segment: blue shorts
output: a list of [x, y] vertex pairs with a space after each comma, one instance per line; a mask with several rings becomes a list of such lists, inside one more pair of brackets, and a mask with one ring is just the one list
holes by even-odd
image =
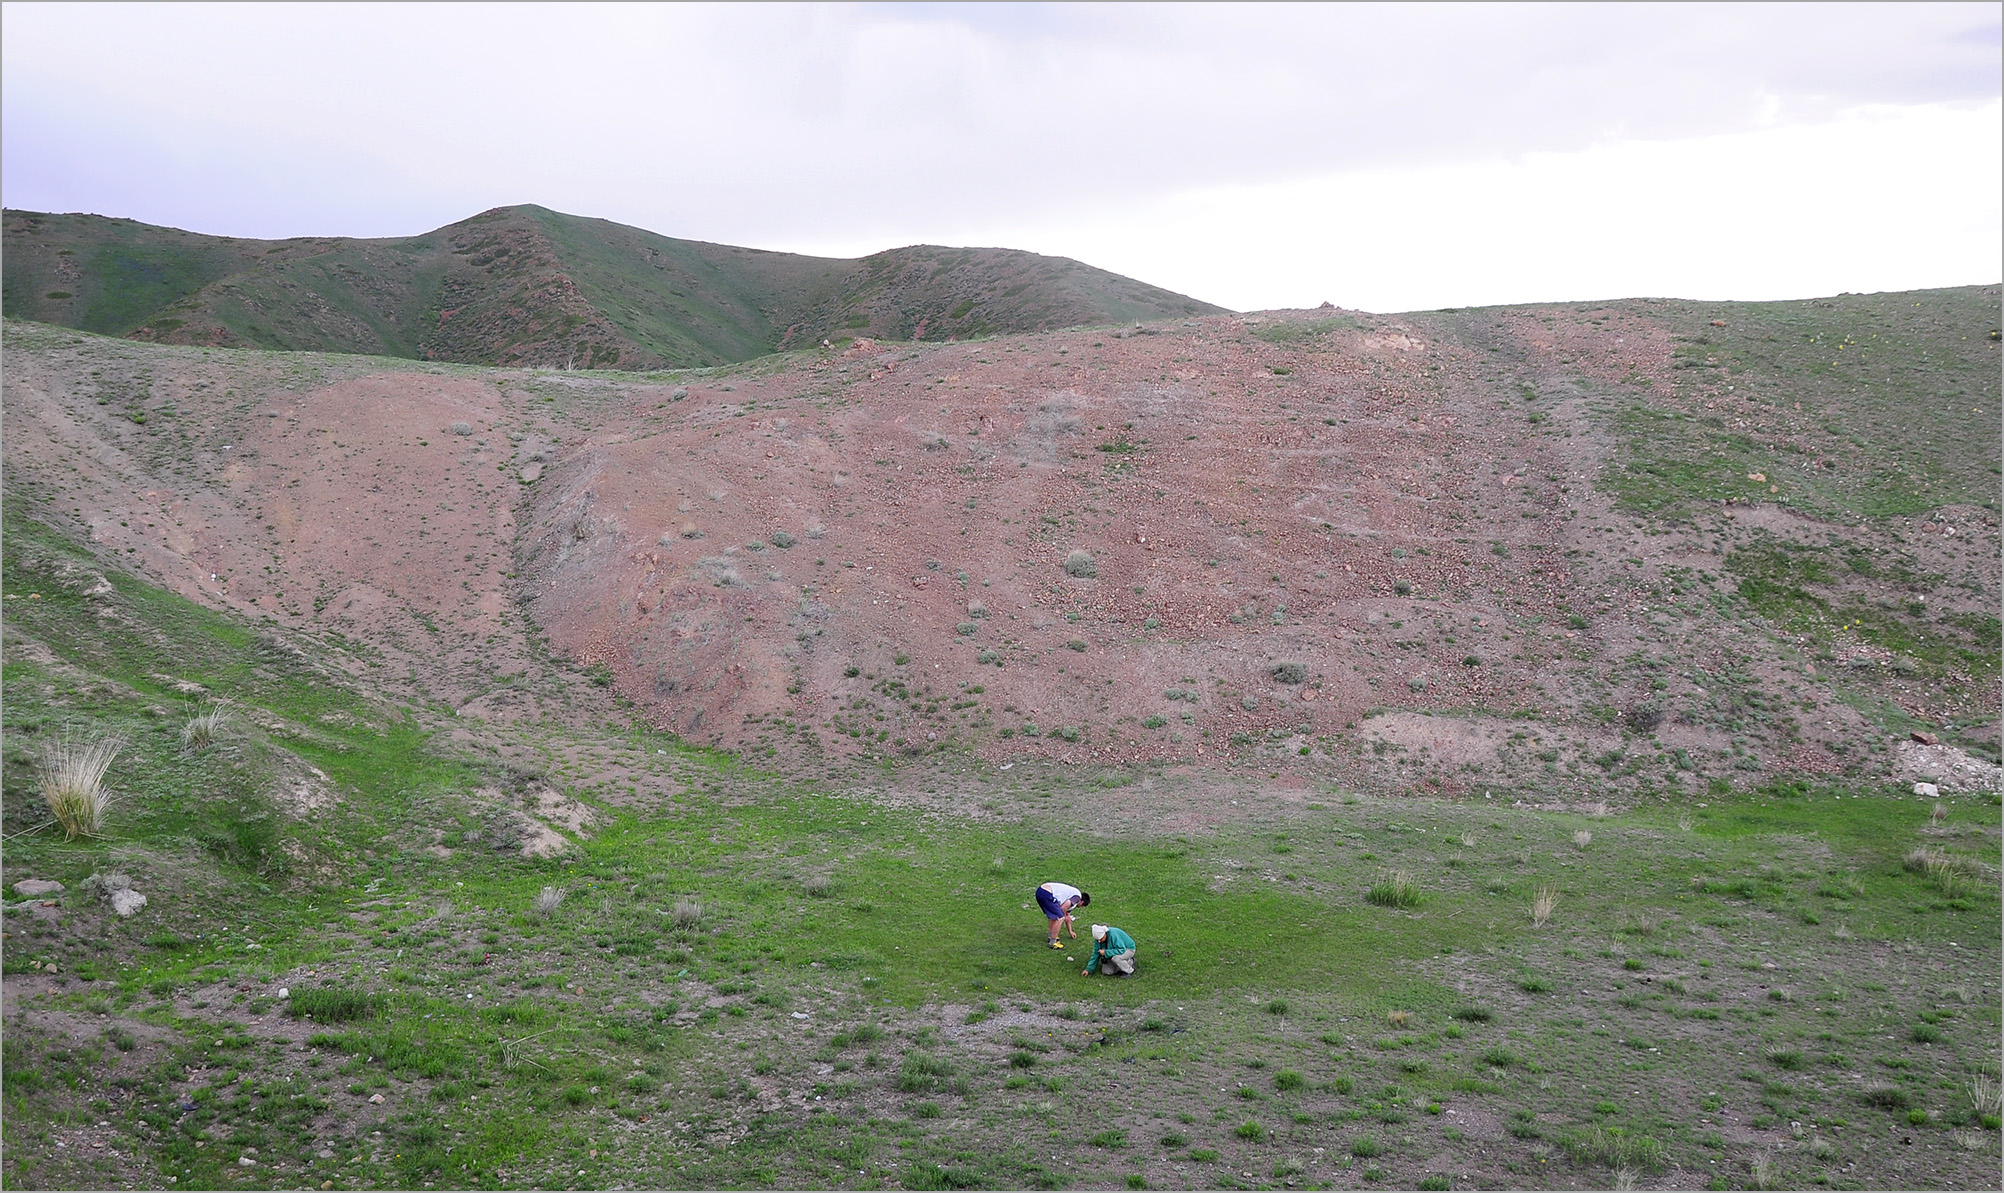
[[1046, 915], [1048, 920], [1060, 920], [1066, 915], [1056, 896], [1041, 886], [1036, 891], [1037, 900], [1040, 907]]

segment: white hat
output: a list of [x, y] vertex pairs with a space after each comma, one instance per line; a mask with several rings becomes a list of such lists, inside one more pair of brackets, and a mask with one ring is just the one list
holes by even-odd
[[1095, 939], [1102, 939], [1106, 937], [1108, 930], [1108, 926], [1101, 924], [1095, 924], [1091, 926], [1091, 936]]

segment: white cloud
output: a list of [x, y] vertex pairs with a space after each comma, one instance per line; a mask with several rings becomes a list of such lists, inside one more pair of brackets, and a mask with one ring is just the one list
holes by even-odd
[[[1644, 295], [1755, 299], [1969, 284], [1998, 281], [2004, 253], [2004, 108], [1994, 102], [1966, 107], [1941, 105], [1859, 111], [1836, 121], [1666, 142], [1627, 142], [1571, 153], [1525, 155], [1517, 160], [1363, 170], [1283, 183], [1196, 189], [1062, 223], [936, 227], [924, 238], [945, 243], [1008, 244], [1070, 256], [1239, 309], [1335, 304], [1378, 311]], [[844, 255], [861, 246], [842, 242], [799, 242], [796, 250]]]
[[107, 213], [234, 235], [396, 235], [422, 230], [501, 203], [534, 202], [684, 236], [774, 247], [808, 242], [879, 246], [938, 238], [930, 229], [1019, 229], [1038, 244], [1108, 229], [1067, 251], [1110, 267], [1130, 210], [1185, 228], [1211, 294], [1265, 305], [1253, 268], [1229, 274], [1234, 194], [1288, 219], [1336, 209], [1395, 220], [1407, 241], [1458, 234], [1415, 226], [1429, 205], [1371, 207], [1327, 189], [1366, 176], [1395, 193], [1407, 178], [1510, 179], [1529, 187], [1558, 167], [1537, 154], [1610, 162], [1650, 144], [1832, 125], [1873, 105], [1928, 111], [1997, 99], [2000, 15], [1995, 5], [1217, 6], [451, 6], [13, 5], [0, 12], [0, 182], [8, 206]]

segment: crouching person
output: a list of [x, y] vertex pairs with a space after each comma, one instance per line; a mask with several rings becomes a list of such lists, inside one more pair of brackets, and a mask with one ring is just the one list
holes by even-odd
[[1098, 971], [1108, 976], [1131, 976], [1135, 971], [1136, 943], [1127, 933], [1117, 927], [1095, 924], [1090, 927], [1094, 943], [1094, 950], [1086, 968], [1082, 972], [1082, 976]]

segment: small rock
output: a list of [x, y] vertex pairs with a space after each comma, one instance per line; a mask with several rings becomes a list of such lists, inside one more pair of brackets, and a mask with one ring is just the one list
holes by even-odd
[[1920, 782], [1913, 785], [1913, 794], [1928, 798], [1937, 798], [1940, 793], [1938, 785], [1932, 783]]
[[381, 1104], [385, 1100], [382, 1094], [378, 1093], [371, 1096], [367, 1101], [371, 1104]]
[[289, 999], [289, 988], [285, 987], [281, 987], [276, 994], [279, 999]]
[[1912, 741], [1925, 745], [1933, 746], [1939, 744], [1939, 740], [1936, 735], [1928, 732], [1915, 730], [1909, 734]]
[[30, 898], [62, 893], [66, 889], [63, 883], [52, 880], [29, 879], [14, 883], [13, 888], [17, 895]]
[[333, 1159], [336, 1153], [330, 1149], [324, 1148], [315, 1153], [318, 1159]]
[[255, 1167], [257, 1162], [253, 1159], [247, 1156], [240, 1156], [236, 1162], [238, 1166], [246, 1168]]
[[120, 917], [128, 917], [145, 907], [148, 901], [147, 896], [129, 888], [110, 891], [109, 900], [113, 911]]

